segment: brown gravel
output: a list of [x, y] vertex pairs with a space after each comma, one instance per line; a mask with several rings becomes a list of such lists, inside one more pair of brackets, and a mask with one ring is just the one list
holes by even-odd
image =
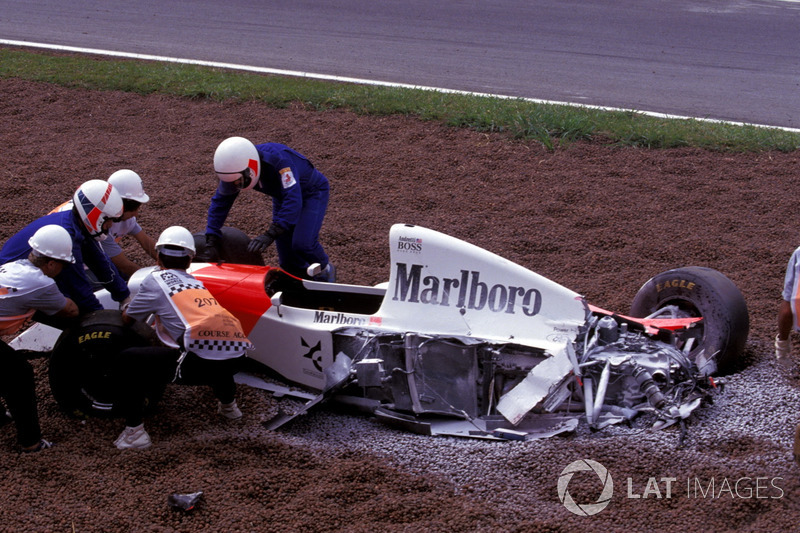
[[[714, 267], [729, 276], [745, 293], [751, 316], [751, 334], [742, 368], [774, 365], [770, 348], [785, 264], [799, 242], [795, 206], [800, 193], [800, 153], [714, 153], [693, 149], [651, 151], [580, 142], [550, 153], [535, 143], [447, 127], [411, 117], [366, 117], [343, 111], [315, 112], [298, 106], [277, 111], [254, 103], [229, 103], [73, 89], [0, 78], [3, 203], [0, 236], [3, 241], [24, 225], [67, 199], [81, 182], [128, 167], [139, 173], [152, 200], [141, 212], [140, 222], [153, 237], [173, 223], [201, 232], [215, 181], [210, 164], [216, 144], [229, 135], [242, 135], [256, 142], [281, 141], [307, 155], [331, 180], [333, 195], [321, 238], [345, 283], [375, 284], [388, 278], [388, 229], [397, 222], [418, 224], [459, 237], [523, 265], [585, 295], [594, 304], [625, 313], [639, 286], [654, 274], [673, 267], [695, 265]], [[785, 531], [796, 528], [800, 491], [787, 442], [797, 419], [794, 395], [772, 410], [787, 420], [781, 434], [732, 438], [703, 434], [680, 452], [660, 441], [606, 434], [601, 449], [594, 434], [510, 447], [507, 465], [523, 478], [523, 488], [480, 490], [480, 479], [469, 485], [398, 462], [383, 454], [326, 447], [325, 436], [315, 441], [262, 430], [259, 422], [275, 413], [274, 401], [260, 391], [239, 387], [245, 418], [234, 425], [218, 421], [208, 389], [169, 387], [160, 413], [146, 422], [155, 444], [149, 451], [120, 453], [111, 444], [123, 425], [119, 420], [73, 420], [59, 413], [48, 389], [46, 359], [35, 360], [43, 431], [58, 447], [32, 456], [18, 456], [12, 427], [0, 431], [0, 531], [478, 531], [565, 531], [589, 527], [600, 530]], [[783, 498], [654, 499], [649, 506], [625, 497], [625, 477], [634, 477], [641, 493], [647, 478], [664, 474], [683, 478], [782, 477]], [[556, 492], [556, 479], [567, 463], [554, 452], [566, 448], [572, 460], [585, 457], [602, 462], [614, 475], [617, 487], [611, 507], [592, 518], [579, 518], [563, 509]], [[228, 222], [254, 236], [270, 223], [265, 196], [242, 194]], [[200, 507], [187, 515], [166, 506], [169, 493], [205, 491]], [[569, 488], [577, 501], [596, 499], [596, 486], [576, 478]], [[774, 370], [775, 383], [795, 390], [799, 372]], [[150, 264], [135, 245], [128, 245], [129, 256]], [[518, 496], [527, 509], [515, 511], [508, 505]], [[438, 446], [461, 446], [450, 439], [439, 439]]]

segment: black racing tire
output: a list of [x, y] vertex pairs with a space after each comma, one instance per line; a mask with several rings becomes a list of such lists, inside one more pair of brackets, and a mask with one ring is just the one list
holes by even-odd
[[[124, 325], [121, 312], [116, 310], [100, 310], [89, 313], [82, 318], [78, 326], [64, 331], [53, 348], [49, 368], [49, 381], [54, 398], [61, 409], [69, 415], [77, 418], [117, 416], [119, 372], [117, 362], [119, 353], [126, 348], [133, 347], [156, 346], [160, 343], [153, 329], [138, 321], [129, 326]], [[148, 409], [154, 409], [164, 392], [165, 385], [161, 385], [146, 393]]]
[[[222, 228], [222, 245], [219, 260], [228, 263], [252, 265], [264, 266], [264, 260], [261, 253], [250, 252], [246, 249], [251, 239], [245, 233], [236, 228], [226, 226]], [[203, 258], [206, 252], [205, 233], [193, 233], [196, 250], [196, 257]]]
[[691, 266], [671, 270], [658, 274], [645, 283], [636, 294], [631, 307], [631, 316], [641, 318], [648, 316], [660, 309], [670, 305], [678, 306], [681, 317], [703, 317], [701, 338], [689, 353], [689, 357], [694, 361], [703, 349], [707, 355], [717, 353], [716, 360], [718, 373], [726, 373], [734, 369], [742, 356], [749, 331], [749, 315], [744, 297], [734, 283], [719, 271], [710, 268]]

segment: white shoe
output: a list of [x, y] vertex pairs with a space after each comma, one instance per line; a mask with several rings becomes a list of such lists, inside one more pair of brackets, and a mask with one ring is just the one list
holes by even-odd
[[307, 268], [306, 272], [309, 277], [313, 279], [316, 276], [322, 272], [322, 267], [320, 263], [311, 263]]
[[219, 401], [218, 404], [217, 413], [226, 418], [230, 420], [236, 420], [242, 418], [242, 412], [238, 407], [235, 400], [228, 404], [223, 404]]
[[336, 268], [330, 261], [325, 268], [322, 268], [320, 263], [313, 263], [307, 267], [307, 275], [314, 281], [320, 281], [324, 282], [335, 283], [336, 279]]
[[143, 423], [135, 427], [126, 427], [116, 440], [114, 442], [116, 447], [121, 450], [126, 449], [144, 449], [150, 447], [152, 443], [149, 435], [144, 428]]
[[22, 453], [36, 453], [46, 449], [52, 448], [54, 445], [53, 443], [44, 439], [40, 439], [40, 440], [35, 447], [26, 449], [27, 448], [22, 448]]

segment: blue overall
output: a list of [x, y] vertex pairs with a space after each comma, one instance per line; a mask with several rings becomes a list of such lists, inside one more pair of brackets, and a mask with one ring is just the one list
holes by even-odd
[[[295, 274], [303, 272], [311, 263], [319, 263], [324, 268], [328, 263], [328, 257], [319, 241], [319, 235], [326, 212], [329, 198], [329, 183], [327, 178], [320, 172], [301, 154], [284, 145], [276, 143], [255, 145], [261, 160], [260, 177], [253, 190], [272, 196], [272, 223], [285, 231], [275, 240], [280, 264], [283, 269]], [[206, 234], [221, 235], [221, 229], [236, 198], [240, 191], [234, 184], [220, 181], [208, 210]], [[279, 171], [290, 167], [295, 179], [293, 184], [283, 184]]]
[[94, 294], [94, 289], [85, 272], [84, 265], [86, 265], [109, 292], [114, 300], [120, 302], [129, 296], [130, 292], [124, 279], [97, 242], [84, 231], [82, 223], [73, 210], [50, 213], [30, 223], [10, 238], [0, 250], [0, 264], [27, 258], [31, 251], [28, 241], [37, 230], [48, 224], [54, 224], [65, 228], [72, 238], [73, 246], [72, 252], [76, 263], [65, 265], [62, 271], [55, 279], [58, 288], [65, 296], [73, 300], [79, 308], [81, 314], [103, 308]]

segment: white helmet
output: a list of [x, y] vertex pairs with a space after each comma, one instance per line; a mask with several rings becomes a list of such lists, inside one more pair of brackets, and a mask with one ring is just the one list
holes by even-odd
[[214, 156], [214, 168], [219, 179], [224, 182], [232, 182], [244, 177], [242, 189], [250, 189], [254, 187], [259, 178], [261, 162], [258, 152], [253, 143], [242, 137], [231, 137], [219, 143]]
[[75, 263], [75, 259], [72, 254], [73, 243], [71, 237], [64, 227], [53, 224], [40, 227], [32, 236], [28, 242], [35, 254], [41, 256], [53, 259]]
[[149, 202], [149, 197], [144, 191], [142, 181], [139, 175], [134, 171], [127, 169], [122, 169], [115, 172], [106, 180], [113, 185], [118, 191], [123, 199], [129, 199], [143, 204]]
[[94, 179], [83, 183], [73, 195], [73, 204], [90, 235], [96, 239], [101, 240], [106, 237], [102, 227], [107, 218], [113, 219], [121, 217], [123, 213], [123, 204], [121, 196], [114, 186], [104, 180]]
[[[194, 257], [196, 252], [193, 235], [185, 228], [181, 226], [171, 226], [164, 230], [160, 235], [155, 245], [158, 252], [168, 256], [177, 256], [175, 257], [187, 256]], [[182, 248], [184, 250], [175, 250], [163, 247], [170, 245]]]

